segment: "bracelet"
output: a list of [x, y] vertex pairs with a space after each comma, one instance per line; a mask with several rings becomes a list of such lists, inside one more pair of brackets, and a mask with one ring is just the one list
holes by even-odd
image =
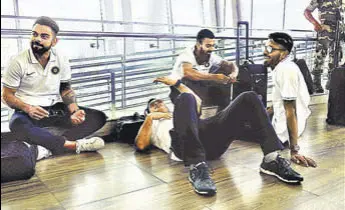
[[81, 109], [79, 109], [79, 108], [75, 110], [70, 114], [72, 115]]
[[182, 83], [181, 80], [177, 80], [177, 81], [173, 86], [176, 88], [178, 88], [181, 84]]

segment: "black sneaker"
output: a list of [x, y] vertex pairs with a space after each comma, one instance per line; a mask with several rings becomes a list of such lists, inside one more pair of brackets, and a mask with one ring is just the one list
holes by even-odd
[[196, 165], [190, 170], [189, 175], [189, 180], [193, 186], [196, 193], [203, 195], [211, 196], [215, 194], [216, 192], [216, 187], [214, 183], [209, 174], [209, 170], [206, 164], [206, 163], [203, 162]]
[[260, 172], [270, 175], [275, 176], [282, 181], [288, 183], [298, 183], [302, 181], [303, 181], [303, 177], [298, 173], [291, 168], [290, 166], [290, 162], [278, 155], [276, 159], [276, 160], [266, 163], [263, 159], [263, 161], [260, 167]]

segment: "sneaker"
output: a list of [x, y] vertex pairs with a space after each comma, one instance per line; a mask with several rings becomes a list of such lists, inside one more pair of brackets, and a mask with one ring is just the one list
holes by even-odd
[[52, 156], [52, 152], [44, 147], [43, 147], [39, 145], [31, 145], [26, 142], [24, 142], [31, 150], [34, 153], [36, 161], [38, 161], [49, 157]]
[[91, 137], [93, 138], [85, 139], [81, 139], [76, 141], [76, 153], [78, 153], [86, 151], [96, 151], [104, 147], [104, 140], [102, 138], [98, 137]]
[[189, 180], [194, 188], [195, 192], [201, 195], [206, 195], [210, 196], [215, 194], [216, 192], [216, 187], [213, 181], [210, 177], [209, 172], [209, 170], [205, 162], [203, 162], [196, 165], [190, 170], [189, 175]]
[[298, 173], [291, 168], [290, 166], [290, 162], [279, 155], [278, 155], [275, 161], [267, 162], [263, 161], [260, 167], [260, 172], [270, 175], [275, 176], [282, 181], [288, 183], [298, 183], [302, 181], [303, 181], [303, 177]]
[[36, 159], [37, 161], [40, 160], [47, 158], [50, 158], [48, 157], [52, 156], [52, 152], [44, 147], [43, 147], [39, 145], [37, 145], [37, 157]]

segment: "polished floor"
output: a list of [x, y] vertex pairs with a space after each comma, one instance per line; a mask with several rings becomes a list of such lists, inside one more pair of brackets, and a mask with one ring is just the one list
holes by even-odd
[[[301, 153], [313, 157], [318, 163], [318, 168], [309, 168], [293, 165], [293, 167], [303, 175], [306, 180], [300, 185], [287, 185], [270, 176], [259, 174], [259, 167], [262, 157], [260, 148], [257, 144], [237, 141], [231, 145], [227, 153], [223, 155], [221, 159], [210, 163], [213, 170], [212, 176], [216, 183], [218, 191], [215, 197], [203, 197], [194, 193], [187, 179], [187, 171], [182, 164], [169, 161], [166, 154], [158, 150], [147, 155], [135, 154], [129, 145], [117, 143], [108, 143], [105, 148], [97, 153], [72, 154], [43, 160], [37, 163], [37, 171], [35, 176], [29, 180], [1, 184], [1, 209], [80, 209], [84, 210], [107, 209], [155, 209], [159, 210], [164, 209], [202, 209], [206, 210], [215, 209], [310, 209], [331, 209], [338, 210], [345, 209], [345, 127], [330, 126], [325, 123], [327, 104], [320, 104], [311, 106], [313, 114], [309, 119], [307, 129], [300, 141]], [[288, 152], [283, 150], [282, 155], [288, 158]]]

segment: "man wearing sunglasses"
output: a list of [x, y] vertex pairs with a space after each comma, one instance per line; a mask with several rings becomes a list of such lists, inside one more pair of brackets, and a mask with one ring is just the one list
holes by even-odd
[[230, 87], [228, 83], [235, 82], [238, 74], [238, 68], [233, 62], [226, 61], [214, 53], [216, 47], [215, 40], [215, 36], [211, 30], [203, 29], [198, 32], [196, 39], [196, 43], [194, 46], [188, 47], [177, 57], [171, 76], [177, 79], [181, 79], [182, 82], [198, 94], [199, 97], [203, 99], [203, 105], [207, 106], [214, 105], [219, 106], [219, 111], [229, 104], [230, 100]]
[[[57, 35], [59, 31], [59, 27], [55, 21], [48, 17], [39, 17], [35, 22], [32, 28], [30, 48], [25, 50], [11, 60], [2, 78], [3, 90], [2, 95], [2, 99], [7, 105], [16, 110], [10, 120], [10, 129], [18, 138], [31, 144], [41, 146], [38, 152], [43, 151], [47, 157], [51, 154], [60, 154], [66, 149], [76, 151], [77, 153], [85, 151], [96, 151], [104, 146], [104, 142], [100, 137], [85, 138], [100, 128], [105, 124], [105, 114], [100, 111], [78, 106], [75, 93], [71, 87], [71, 71], [68, 60], [53, 48], [58, 42]], [[67, 129], [61, 136], [52, 134], [45, 127], [61, 127]]]
[[279, 138], [283, 143], [288, 142], [290, 146], [291, 160], [296, 163], [307, 167], [309, 166], [316, 167], [316, 162], [312, 159], [299, 154], [298, 138], [303, 132], [305, 128], [307, 120], [311, 112], [308, 107], [310, 100], [310, 96], [302, 74], [297, 65], [288, 58], [293, 46], [293, 39], [287, 34], [278, 32], [270, 34], [264, 50], [265, 59], [264, 64], [272, 69], [273, 86], [272, 95], [272, 99], [273, 107], [268, 108], [268, 113], [273, 114], [272, 123], [274, 128]]
[[229, 105], [214, 116], [204, 119], [200, 119], [201, 111], [201, 99], [191, 90], [180, 81], [170, 77], [161, 77], [154, 80], [176, 89], [180, 94], [173, 100], [174, 104], [174, 113], [170, 112], [168, 107], [161, 99], [153, 99], [149, 100], [146, 111], [147, 116], [137, 135], [135, 143], [138, 150], [141, 151], [146, 150], [151, 144], [170, 154], [171, 160], [183, 161], [185, 165], [190, 167], [189, 174], [189, 179], [195, 191], [201, 195], [214, 195], [216, 192], [216, 187], [209, 174], [208, 167], [205, 160], [211, 160], [218, 159], [221, 155], [227, 151], [231, 143], [235, 140], [243, 140], [256, 142], [260, 144], [264, 157], [260, 167], [260, 171], [266, 174], [275, 176], [284, 182], [289, 183], [298, 183], [303, 181], [303, 177], [292, 169], [287, 161], [279, 155], [277, 151], [284, 148], [277, 136], [270, 122], [265, 109], [256, 92], [246, 92], [241, 94]]

